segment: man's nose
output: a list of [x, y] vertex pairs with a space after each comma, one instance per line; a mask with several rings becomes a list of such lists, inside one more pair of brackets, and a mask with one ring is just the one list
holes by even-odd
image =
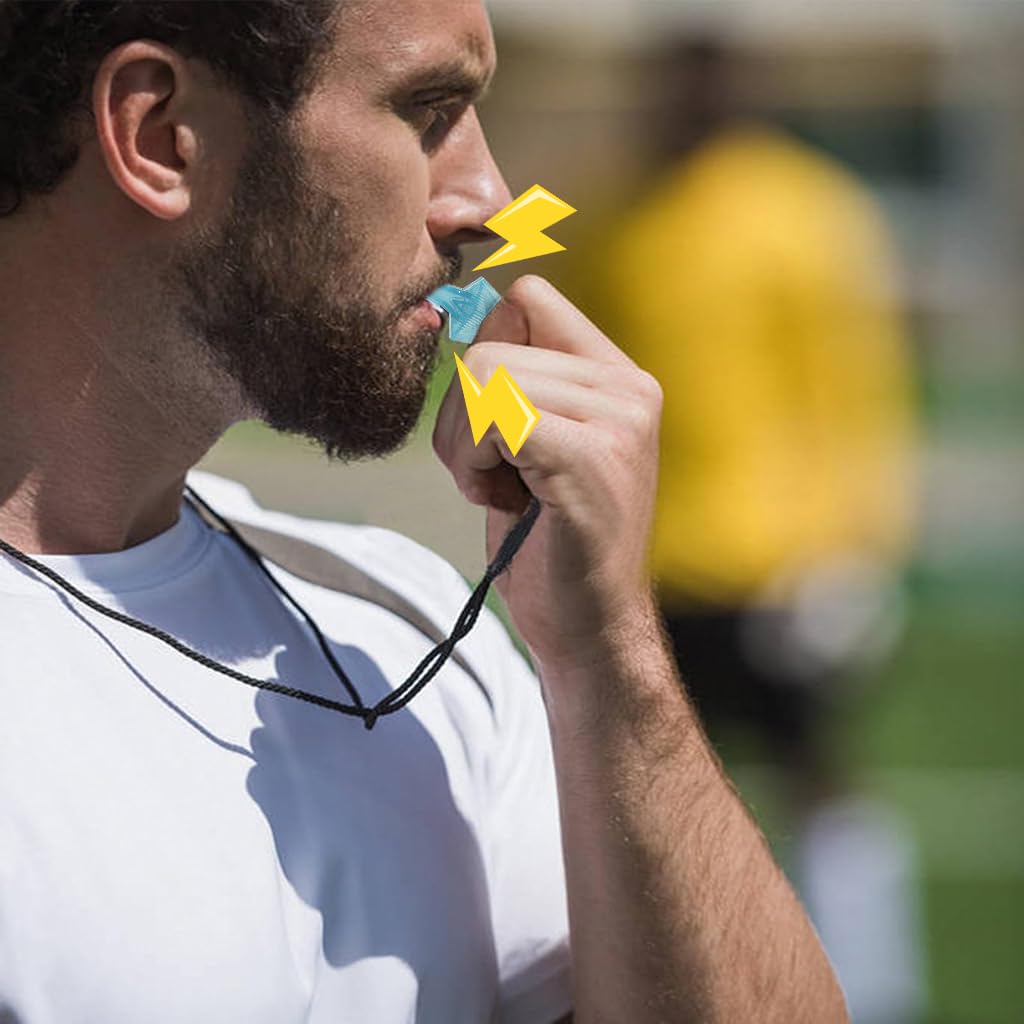
[[512, 197], [506, 182], [491, 153], [475, 109], [469, 108], [433, 160], [432, 191], [426, 227], [436, 243], [444, 243], [446, 247], [492, 240], [496, 236], [483, 226], [486, 221], [510, 203]]

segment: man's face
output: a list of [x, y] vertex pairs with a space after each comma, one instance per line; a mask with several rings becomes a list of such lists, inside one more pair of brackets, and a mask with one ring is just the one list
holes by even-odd
[[493, 43], [486, 17], [477, 0], [346, 0], [336, 30], [335, 54], [314, 88], [285, 126], [257, 125], [223, 222], [192, 237], [178, 256], [176, 272], [185, 285], [184, 322], [243, 389], [252, 413], [276, 429], [309, 436], [331, 456], [346, 459], [386, 454], [404, 442], [420, 414], [437, 351], [440, 320], [423, 299], [437, 287], [458, 277], [461, 267], [458, 245], [481, 239], [482, 222], [510, 201], [508, 191], [490, 156], [472, 105], [494, 69]]

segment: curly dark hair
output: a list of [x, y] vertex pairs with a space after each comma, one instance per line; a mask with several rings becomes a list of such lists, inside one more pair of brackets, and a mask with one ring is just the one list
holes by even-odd
[[0, 0], [0, 217], [15, 212], [26, 193], [51, 192], [78, 157], [72, 116], [91, 113], [84, 101], [96, 70], [108, 51], [133, 38], [147, 38], [174, 47], [187, 56], [203, 59], [223, 82], [238, 89], [258, 116], [281, 117], [308, 91], [325, 58], [339, 0], [25, 0]]

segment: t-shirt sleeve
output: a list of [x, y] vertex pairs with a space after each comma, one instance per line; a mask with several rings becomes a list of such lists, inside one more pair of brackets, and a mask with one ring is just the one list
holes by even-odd
[[571, 1010], [569, 935], [565, 877], [554, 769], [547, 719], [538, 681], [496, 617], [487, 612], [478, 625], [487, 648], [496, 728], [494, 746], [488, 761], [483, 834], [500, 983], [501, 1021], [505, 1024], [552, 1024]]

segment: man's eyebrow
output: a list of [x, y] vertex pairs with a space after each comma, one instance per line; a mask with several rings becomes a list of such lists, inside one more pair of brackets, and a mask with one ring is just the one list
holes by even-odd
[[445, 96], [462, 97], [475, 102], [482, 100], [489, 89], [493, 76], [493, 72], [458, 59], [454, 59], [443, 63], [414, 69], [403, 76], [393, 88], [392, 93], [407, 95], [418, 92], [435, 92]]

